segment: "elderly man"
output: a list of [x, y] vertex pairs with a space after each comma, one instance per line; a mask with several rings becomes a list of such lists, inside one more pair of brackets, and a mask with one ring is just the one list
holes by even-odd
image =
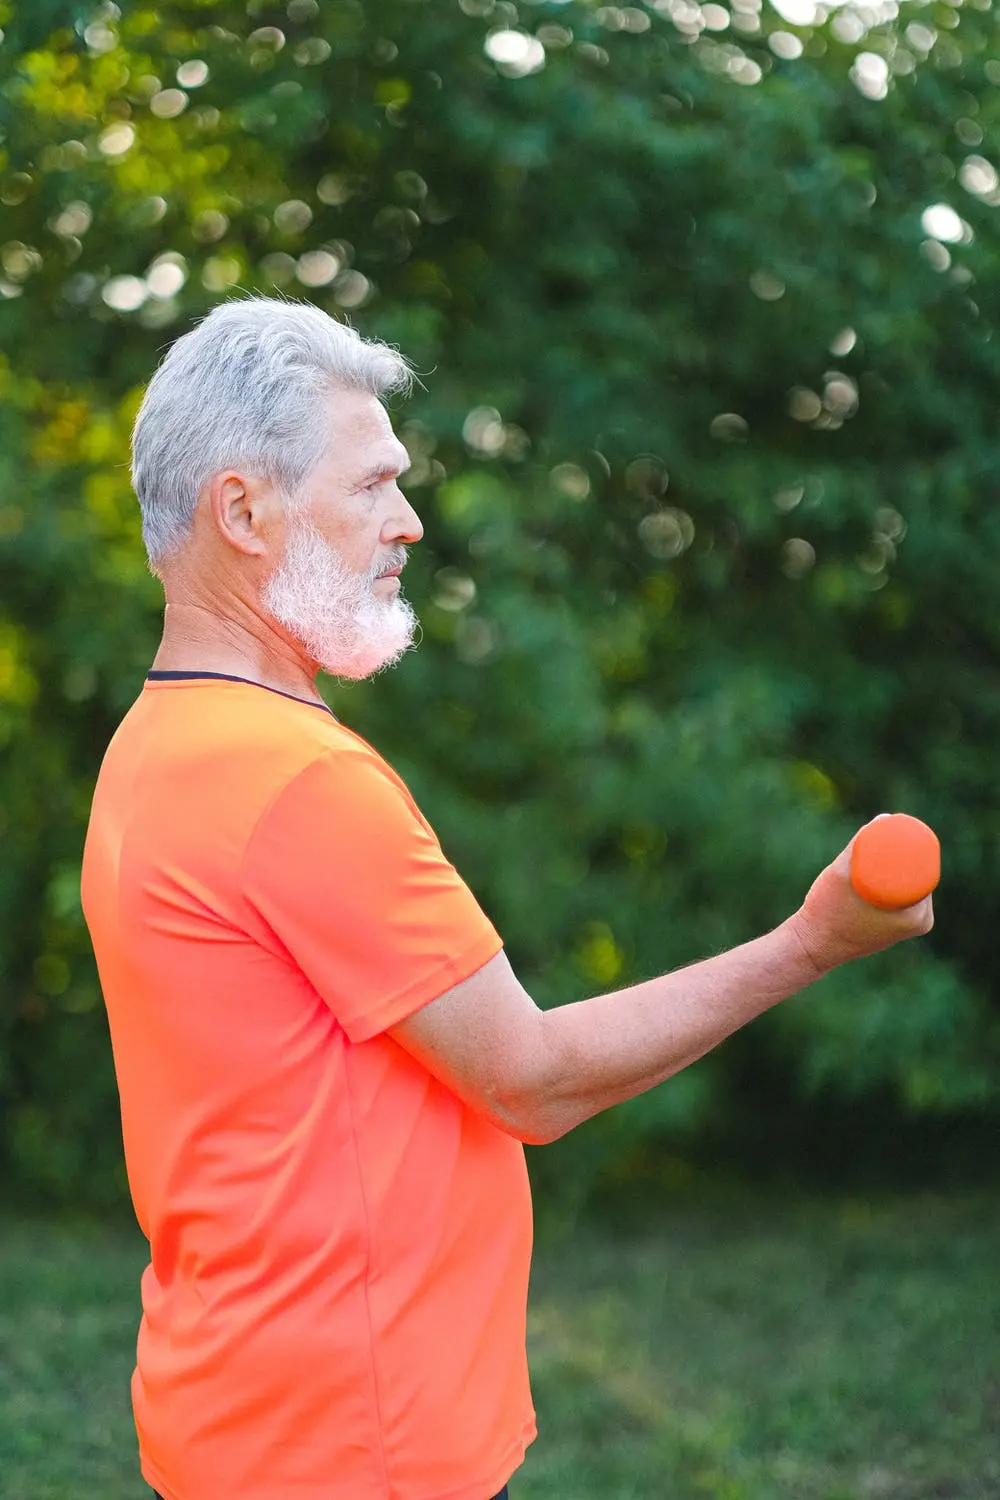
[[522, 1142], [549, 1142], [599, 1111], [661, 1083], [748, 1021], [841, 963], [929, 929], [930, 902], [893, 915], [866, 905], [850, 890], [846, 852], [816, 880], [800, 910], [768, 935], [682, 971], [543, 1013], [513, 974], [496, 931], [446, 858], [403, 783], [373, 749], [330, 713], [315, 687], [317, 670], [360, 679], [395, 661], [411, 642], [415, 616], [400, 595], [400, 571], [422, 525], [397, 483], [408, 462], [380, 399], [409, 383], [404, 359], [305, 305], [251, 299], [224, 304], [172, 347], [149, 385], [135, 428], [133, 475], [149, 557], [167, 596], [163, 639], [142, 692], [110, 744], [97, 783], [84, 860], [83, 896], [110, 1020], [130, 1188], [149, 1247], [133, 1394], [143, 1475], [165, 1500], [489, 1500], [504, 1488], [535, 1434], [523, 1338], [532, 1228]]

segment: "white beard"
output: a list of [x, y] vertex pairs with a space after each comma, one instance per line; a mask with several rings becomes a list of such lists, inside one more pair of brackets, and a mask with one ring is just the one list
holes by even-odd
[[396, 662], [412, 643], [418, 620], [412, 608], [400, 595], [383, 600], [373, 593], [374, 580], [387, 569], [404, 564], [406, 553], [401, 546], [362, 575], [349, 570], [338, 554], [306, 520], [294, 516], [290, 519], [284, 558], [265, 584], [261, 600], [268, 611], [308, 652], [324, 671], [338, 677], [359, 681]]

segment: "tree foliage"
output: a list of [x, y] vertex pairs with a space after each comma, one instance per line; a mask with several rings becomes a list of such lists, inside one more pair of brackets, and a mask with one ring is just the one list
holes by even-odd
[[154, 651], [161, 595], [145, 568], [127, 472], [129, 422], [162, 347], [221, 298], [247, 289], [304, 297], [405, 349], [423, 382], [397, 419], [413, 463], [407, 485], [428, 529], [407, 576], [425, 628], [422, 646], [390, 677], [357, 687], [329, 684], [331, 702], [398, 765], [502, 932], [519, 974], [545, 1004], [628, 982], [718, 950], [780, 920], [861, 820], [886, 807], [914, 811], [941, 830], [946, 872], [933, 939], [839, 974], [665, 1087], [587, 1128], [575, 1168], [581, 1183], [640, 1145], [720, 1119], [747, 1069], [777, 1073], [803, 1110], [812, 1096], [885, 1098], [899, 1115], [997, 1110], [998, 1045], [990, 930], [1000, 885], [1000, 810], [991, 775], [1000, 722], [996, 437], [1000, 68], [991, 6], [858, 0], [828, 13], [806, 0], [617, 7], [504, 0], [351, 0], [103, 6], [8, 2], [0, 51], [0, 514], [0, 1096], [3, 1148], [14, 1173], [57, 1195], [109, 1199], [121, 1192], [113, 1074], [77, 890], [82, 835], [100, 755]]

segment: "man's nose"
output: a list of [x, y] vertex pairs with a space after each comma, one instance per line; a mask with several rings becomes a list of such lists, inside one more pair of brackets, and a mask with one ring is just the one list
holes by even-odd
[[416, 512], [402, 491], [396, 486], [396, 495], [398, 503], [393, 512], [392, 516], [383, 529], [382, 540], [387, 543], [396, 541], [410, 544], [418, 542], [424, 534], [424, 528]]

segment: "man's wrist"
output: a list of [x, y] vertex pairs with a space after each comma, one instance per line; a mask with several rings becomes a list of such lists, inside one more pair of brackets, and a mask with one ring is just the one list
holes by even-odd
[[794, 989], [803, 989], [822, 978], [836, 967], [836, 963], [824, 956], [802, 912], [798, 910], [775, 930], [773, 936], [780, 938], [787, 952], [790, 972], [796, 975], [801, 974], [801, 980]]

